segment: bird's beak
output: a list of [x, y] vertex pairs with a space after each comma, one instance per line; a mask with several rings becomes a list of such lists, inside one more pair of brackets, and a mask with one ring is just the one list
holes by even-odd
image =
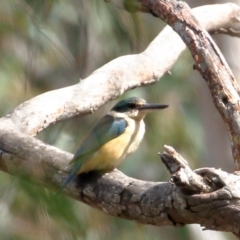
[[139, 107], [138, 110], [141, 111], [145, 112], [147, 113], [152, 112], [156, 110], [159, 110], [167, 108], [169, 105], [162, 104], [158, 104], [148, 103], [144, 105]]

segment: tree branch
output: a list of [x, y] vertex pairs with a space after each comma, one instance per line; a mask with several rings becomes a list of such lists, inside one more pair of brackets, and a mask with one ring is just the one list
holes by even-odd
[[[157, 82], [163, 74], [167, 72], [173, 65], [186, 47], [179, 37], [170, 27], [166, 27], [150, 44], [144, 52], [138, 54], [125, 56], [117, 58], [95, 71], [88, 77], [77, 84], [72, 86], [48, 92], [40, 95], [22, 104], [13, 111], [9, 116], [17, 129], [23, 133], [34, 136], [49, 126], [59, 121], [65, 120], [75, 116], [88, 114], [93, 112], [105, 103], [120, 96], [125, 91], [141, 86]], [[223, 4], [219, 5], [212, 5], [195, 8], [193, 11], [201, 22], [202, 26], [211, 32], [216, 32], [225, 29], [227, 33], [231, 29], [236, 32], [240, 31], [238, 17], [240, 14], [240, 9], [237, 5], [231, 4]]]

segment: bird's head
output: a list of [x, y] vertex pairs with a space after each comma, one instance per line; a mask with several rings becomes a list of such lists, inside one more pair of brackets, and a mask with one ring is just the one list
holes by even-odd
[[117, 114], [122, 114], [134, 119], [143, 119], [147, 113], [149, 113], [158, 110], [163, 109], [168, 107], [168, 105], [163, 104], [159, 104], [147, 103], [144, 99], [136, 97], [132, 97], [123, 100], [117, 103], [111, 110], [111, 111], [116, 113]]

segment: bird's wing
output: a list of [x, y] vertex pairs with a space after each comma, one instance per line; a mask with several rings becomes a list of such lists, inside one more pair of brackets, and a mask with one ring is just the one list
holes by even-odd
[[93, 152], [100, 147], [111, 140], [117, 137], [123, 133], [127, 125], [127, 121], [125, 119], [121, 118], [116, 118], [111, 115], [106, 115], [93, 127], [83, 141], [79, 148], [76, 152], [74, 156], [72, 161], [73, 163], [77, 160], [81, 158], [81, 156], [92, 153]]

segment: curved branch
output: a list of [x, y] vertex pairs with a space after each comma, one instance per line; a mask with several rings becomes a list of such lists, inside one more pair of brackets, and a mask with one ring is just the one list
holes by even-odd
[[[157, 82], [161, 76], [169, 70], [175, 62], [181, 53], [185, 48], [184, 44], [177, 34], [169, 27], [166, 27], [151, 43], [144, 52], [137, 54], [120, 57], [108, 63], [94, 72], [88, 77], [77, 84], [72, 86], [48, 92], [40, 95], [22, 104], [14, 110], [9, 117], [13, 122], [16, 128], [23, 133], [33, 136], [37, 134], [44, 129], [58, 121], [64, 120], [79, 115], [89, 114], [93, 112], [105, 103], [113, 99], [118, 97], [126, 91], [137, 87]], [[231, 4], [216, 5], [199, 7], [193, 10], [203, 26], [210, 32], [220, 31], [220, 29], [240, 31], [239, 23], [237, 18], [240, 14], [240, 9], [237, 5]]]

